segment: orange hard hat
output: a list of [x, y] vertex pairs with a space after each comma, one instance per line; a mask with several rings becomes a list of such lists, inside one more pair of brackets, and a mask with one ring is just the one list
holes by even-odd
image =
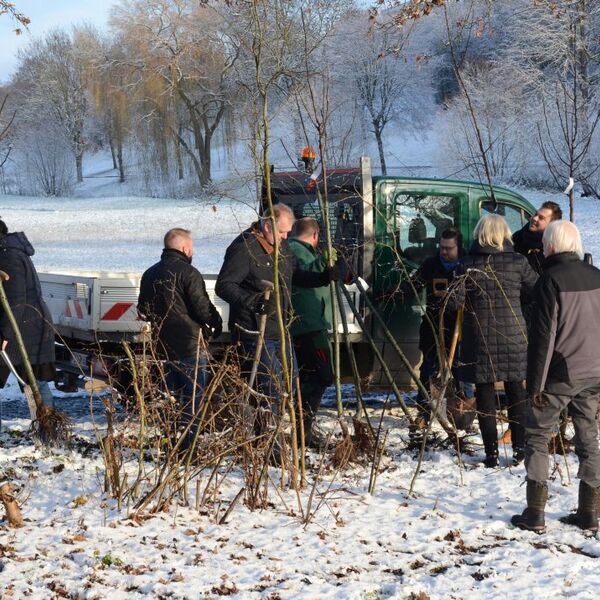
[[302, 159], [312, 159], [316, 158], [316, 153], [313, 147], [309, 146], [303, 148], [302, 153]]

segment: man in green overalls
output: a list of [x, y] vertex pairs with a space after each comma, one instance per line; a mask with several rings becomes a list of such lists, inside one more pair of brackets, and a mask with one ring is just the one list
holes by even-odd
[[[323, 394], [326, 388], [333, 383], [333, 376], [329, 335], [332, 316], [331, 297], [329, 287], [311, 288], [294, 287], [292, 293], [292, 301], [294, 312], [291, 330], [299, 370], [300, 386], [304, 419], [305, 446], [319, 448], [320, 442], [313, 429], [314, 420], [319, 408]], [[306, 217], [296, 221], [296, 236], [288, 240], [288, 246], [297, 259], [299, 268], [308, 271], [323, 272], [327, 266], [326, 256], [317, 253], [319, 237], [319, 224], [314, 218]]]

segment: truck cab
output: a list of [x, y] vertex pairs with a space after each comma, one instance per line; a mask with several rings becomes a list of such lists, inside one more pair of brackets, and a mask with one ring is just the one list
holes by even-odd
[[[473, 228], [483, 213], [492, 212], [504, 216], [512, 232], [523, 227], [536, 209], [522, 196], [506, 188], [493, 186], [493, 199], [488, 186], [472, 181], [383, 176], [372, 177], [369, 158], [362, 158], [360, 169], [334, 169], [327, 176], [327, 191], [322, 181], [314, 181], [301, 172], [272, 173], [273, 201], [286, 203], [292, 207], [297, 218], [311, 216], [323, 223], [319, 199], [327, 197], [332, 238], [352, 274], [362, 277], [370, 287], [371, 298], [386, 324], [414, 366], [421, 360], [418, 348], [419, 327], [424, 308], [424, 297], [403, 298], [393, 293], [428, 257], [436, 254], [442, 231], [451, 225], [461, 231], [465, 250], [471, 245]], [[371, 334], [382, 352], [385, 362], [399, 385], [410, 386], [410, 377], [375, 319], [371, 318], [363, 302], [360, 306]], [[358, 335], [352, 335], [353, 346], [362, 375], [368, 376], [373, 385], [387, 384], [380, 365], [375, 359], [369, 343]], [[344, 372], [350, 373], [349, 364], [343, 359]]]

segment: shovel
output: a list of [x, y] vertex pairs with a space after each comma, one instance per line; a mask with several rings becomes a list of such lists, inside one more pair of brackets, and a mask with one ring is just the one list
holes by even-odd
[[[25, 391], [32, 416], [35, 414], [35, 418], [32, 422], [32, 431], [44, 445], [54, 445], [66, 442], [70, 436], [71, 426], [71, 420], [63, 413], [52, 407], [44, 405], [20, 330], [5, 292], [3, 282], [9, 280], [9, 275], [0, 270], [0, 304], [10, 323], [26, 374], [28, 385], [19, 377]], [[2, 356], [11, 371], [17, 374], [8, 356]], [[31, 409], [33, 403], [35, 411]]]
[[[260, 316], [258, 334], [253, 362], [248, 384], [249, 390], [251, 390], [255, 381], [261, 356], [268, 315], [266, 313]], [[273, 284], [263, 279], [262, 283], [265, 287], [264, 294], [264, 299], [265, 303], [268, 303], [273, 289]], [[244, 400], [247, 403], [250, 391], [248, 391]]]

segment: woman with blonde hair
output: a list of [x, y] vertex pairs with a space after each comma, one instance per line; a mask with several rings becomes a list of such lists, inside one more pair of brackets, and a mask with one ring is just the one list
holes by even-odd
[[504, 218], [496, 214], [488, 214], [481, 217], [473, 232], [474, 241], [469, 252], [458, 269], [452, 294], [452, 302], [465, 308], [460, 358], [461, 380], [475, 382], [478, 419], [486, 455], [484, 463], [487, 468], [499, 465], [496, 420], [497, 401], [494, 383], [504, 381], [513, 446], [513, 465], [519, 464], [524, 458], [524, 420], [526, 397], [523, 383], [526, 371], [527, 337], [521, 304], [529, 301], [537, 276], [524, 256], [515, 252], [512, 245], [511, 232]]

